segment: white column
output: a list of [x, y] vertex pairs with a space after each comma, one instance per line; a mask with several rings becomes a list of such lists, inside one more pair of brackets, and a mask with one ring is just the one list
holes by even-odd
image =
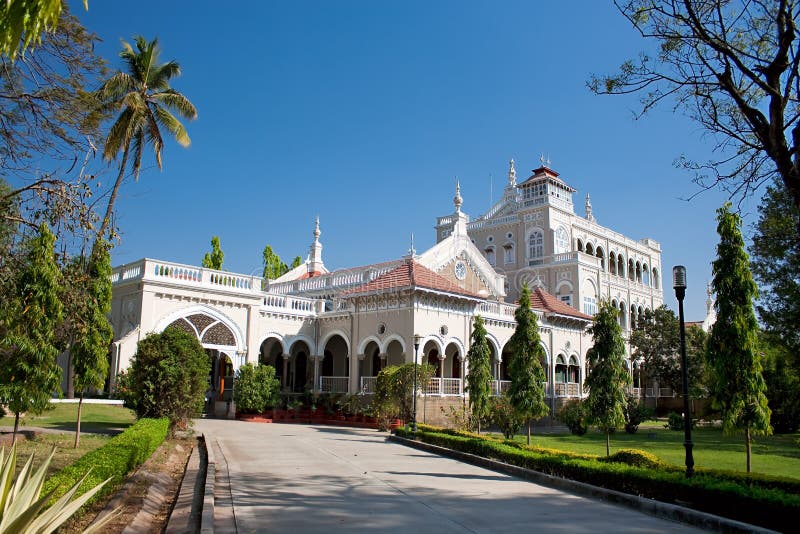
[[312, 391], [317, 391], [318, 393], [321, 389], [320, 376], [319, 372], [320, 370], [319, 366], [320, 362], [325, 355], [316, 355], [312, 356], [314, 364], [314, 376], [312, 388]]

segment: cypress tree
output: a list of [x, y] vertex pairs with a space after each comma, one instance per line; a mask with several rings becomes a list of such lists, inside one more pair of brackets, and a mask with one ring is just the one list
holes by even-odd
[[625, 363], [625, 345], [617, 318], [617, 310], [607, 301], [603, 301], [594, 319], [594, 323], [589, 331], [593, 337], [593, 345], [587, 352], [587, 358], [590, 369], [585, 383], [589, 393], [587, 403], [590, 421], [606, 433], [606, 453], [610, 456], [610, 433], [625, 424], [624, 412], [626, 404], [625, 387], [632, 382]]
[[109, 247], [108, 243], [101, 240], [93, 248], [87, 269], [88, 274], [83, 313], [84, 317], [78, 318], [75, 327], [75, 339], [70, 349], [74, 370], [74, 384], [79, 394], [75, 441], [75, 447], [79, 446], [82, 404], [86, 391], [90, 388], [99, 388], [103, 386], [108, 369], [108, 350], [113, 337], [113, 330], [106, 316], [111, 310], [111, 298], [112, 294], [111, 279], [112, 270], [110, 262]]
[[745, 437], [747, 473], [751, 471], [751, 438], [753, 434], [771, 434], [770, 416], [758, 342], [758, 326], [753, 307], [753, 301], [757, 296], [757, 288], [752, 276], [741, 232], [741, 218], [730, 210], [730, 203], [726, 203], [717, 212], [719, 243], [717, 247], [717, 257], [712, 266], [713, 279], [712, 284], [717, 297], [716, 302], [717, 319], [710, 332], [707, 348], [707, 356], [713, 405], [722, 411], [723, 431], [729, 434], [743, 429]]
[[527, 443], [530, 444], [531, 424], [531, 419], [543, 417], [549, 413], [549, 409], [545, 401], [545, 382], [546, 378], [540, 362], [546, 357], [540, 341], [537, 319], [530, 306], [530, 290], [526, 283], [522, 289], [515, 317], [517, 324], [515, 332], [510, 341], [513, 355], [509, 368], [511, 382], [508, 394], [512, 406], [519, 416], [527, 422]]
[[0, 392], [7, 401], [8, 407], [15, 415], [13, 441], [18, 431], [20, 412], [40, 413], [49, 408], [51, 395], [60, 388], [61, 370], [56, 361], [59, 351], [55, 334], [56, 328], [62, 318], [63, 310], [59, 292], [60, 280], [60, 271], [55, 261], [54, 250], [55, 237], [44, 222], [39, 228], [39, 234], [29, 241], [22, 267], [14, 284], [14, 293], [10, 295], [3, 309], [4, 334], [0, 342], [3, 364], [0, 368]]
[[486, 337], [486, 331], [482, 317], [479, 315], [475, 317], [470, 346], [467, 356], [469, 368], [466, 378], [470, 409], [477, 422], [477, 429], [479, 434], [481, 420], [487, 416], [490, 410], [489, 402], [491, 394], [491, 354]]

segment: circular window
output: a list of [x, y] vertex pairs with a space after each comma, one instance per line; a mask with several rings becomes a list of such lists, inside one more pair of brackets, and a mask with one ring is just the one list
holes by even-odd
[[509, 232], [506, 236], [508, 239], [512, 239], [513, 238], [513, 234]]
[[442, 325], [440, 329], [440, 333], [443, 337], [444, 336], [448, 334], [448, 328], [446, 325]]
[[487, 241], [491, 243], [492, 241], [493, 243], [493, 236], [488, 236], [487, 239]]
[[466, 266], [463, 261], [457, 261], [454, 265], [454, 274], [458, 280], [464, 280], [466, 276], [467, 272]]
[[378, 333], [379, 335], [383, 335], [386, 331], [386, 325], [382, 323], [378, 325]]

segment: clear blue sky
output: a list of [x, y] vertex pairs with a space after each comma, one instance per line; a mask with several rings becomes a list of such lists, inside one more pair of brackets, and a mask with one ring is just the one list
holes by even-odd
[[508, 158], [516, 159], [519, 179], [538, 166], [540, 153], [548, 154], [553, 168], [578, 191], [575, 205], [581, 214], [586, 192], [590, 193], [597, 222], [635, 239], [651, 237], [662, 243], [666, 304], [678, 308], [671, 287], [671, 266], [684, 263], [688, 268], [687, 320], [701, 320], [705, 314], [705, 289], [716, 247], [714, 211], [726, 198], [721, 192], [704, 193], [689, 203], [680, 199], [698, 191], [688, 174], [672, 164], [681, 153], [707, 160], [711, 143], [697, 126], [665, 105], [638, 122], [633, 117], [639, 97], [593, 96], [584, 85], [591, 73], [608, 73], [648, 46], [609, 3], [595, 0], [476, 2], [452, 1], [295, 1], [289, 2], [141, 1], [136, 4], [91, 0], [86, 13], [80, 1], [71, 0], [73, 13], [104, 41], [97, 48], [116, 70], [121, 39], [159, 37], [165, 60], [177, 59], [184, 73], [172, 83], [198, 107], [199, 119], [187, 125], [193, 144], [186, 150], [169, 141], [163, 152], [163, 173], [149, 159], [138, 183], [124, 185], [117, 207], [123, 242], [112, 252], [115, 265], [147, 257], [198, 265], [213, 235], [220, 236], [227, 270], [260, 274], [262, 249], [269, 243], [286, 261], [308, 252], [315, 215], [320, 215], [326, 267], [333, 269], [393, 259], [407, 253], [412, 231], [418, 252], [433, 245], [435, 217], [453, 212], [454, 175], [461, 181], [465, 212], [478, 217], [490, 204], [490, 174], [496, 200], [505, 182]]

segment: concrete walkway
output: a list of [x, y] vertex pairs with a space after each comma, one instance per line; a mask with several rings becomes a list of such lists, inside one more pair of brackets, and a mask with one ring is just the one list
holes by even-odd
[[538, 532], [639, 532], [692, 531], [688, 526], [655, 518], [626, 508], [573, 495], [460, 462], [385, 441], [386, 434], [371, 430], [316, 426], [246, 423], [237, 421], [204, 419], [196, 421], [196, 430], [217, 441], [230, 477], [230, 486], [220, 491], [227, 494], [214, 497], [233, 504], [225, 531], [252, 532], [340, 532], [358, 530], [412, 534], [448, 532], [518, 532], [534, 529]]

